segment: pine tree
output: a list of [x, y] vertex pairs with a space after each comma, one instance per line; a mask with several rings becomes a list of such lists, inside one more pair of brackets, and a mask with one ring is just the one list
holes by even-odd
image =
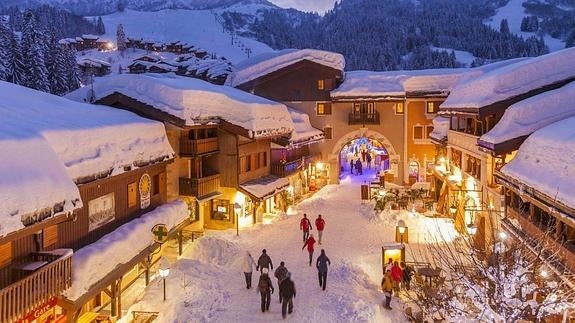
[[500, 32], [505, 35], [511, 34], [510, 33], [509, 25], [507, 19], [502, 19], [501, 23], [500, 24]]
[[11, 42], [12, 32], [4, 24], [0, 23], [0, 80], [5, 81], [9, 80], [9, 74], [10, 66], [12, 62], [11, 57], [11, 53], [12, 49], [11, 46]]
[[46, 59], [48, 73], [48, 77], [50, 85], [50, 93], [58, 95], [62, 95], [69, 92], [68, 84], [66, 76], [66, 68], [62, 46], [56, 41], [54, 33], [52, 34], [51, 39], [49, 46], [49, 54], [47, 60]]
[[575, 46], [575, 28], [573, 28], [569, 33], [566, 39], [566, 46], [564, 47], [569, 48]]
[[76, 53], [74, 49], [70, 47], [66, 46], [63, 50], [63, 58], [65, 69], [65, 75], [68, 91], [72, 91], [79, 88], [81, 84], [79, 76], [79, 71], [76, 59]]
[[123, 29], [123, 25], [121, 24], [120, 23], [117, 27], [117, 47], [118, 51], [123, 52], [125, 51], [127, 47], [126, 44], [126, 37]]
[[102, 35], [105, 34], [105, 27], [103, 22], [101, 16], [99, 16], [96, 25], [96, 32], [98, 35]]
[[35, 18], [32, 12], [29, 11], [25, 13], [24, 19], [24, 23], [22, 31], [22, 45], [23, 61], [25, 70], [24, 77], [24, 85], [34, 89], [46, 92], [50, 92], [50, 84], [48, 78], [48, 72], [46, 64], [47, 45], [47, 41], [42, 32], [37, 29]]
[[9, 74], [8, 81], [20, 85], [24, 85], [25, 73], [24, 59], [23, 57], [21, 45], [16, 35], [12, 32], [10, 43], [11, 43], [10, 48], [11, 48], [10, 57]]

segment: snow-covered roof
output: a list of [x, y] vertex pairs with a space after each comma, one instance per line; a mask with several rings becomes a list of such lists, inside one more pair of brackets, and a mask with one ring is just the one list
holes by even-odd
[[19, 218], [64, 202], [64, 213], [81, 206], [81, 202], [71, 203], [80, 199], [75, 181], [95, 176], [115, 175], [124, 172], [124, 167], [131, 167], [172, 157], [174, 153], [167, 139], [163, 124], [145, 119], [129, 112], [107, 107], [100, 107], [71, 101], [63, 98], [5, 82], [0, 82], [0, 113], [2, 125], [0, 129], [0, 148], [3, 156], [0, 160], [0, 220], [2, 234], [23, 228]]
[[516, 156], [509, 163], [502, 167], [501, 172], [507, 176], [535, 188], [549, 197], [571, 208], [575, 208], [575, 171], [575, 117], [570, 117], [547, 126], [536, 131], [528, 137], [519, 149]]
[[76, 39], [72, 38], [63, 38], [58, 41], [59, 44], [64, 45], [74, 43], [76, 43]]
[[80, 65], [84, 66], [101, 67], [111, 67], [111, 64], [105, 61], [99, 59], [88, 57], [84, 57], [80, 59], [77, 64]]
[[457, 84], [441, 107], [442, 110], [449, 109], [476, 109], [509, 99], [549, 85], [570, 79], [575, 78], [575, 48], [569, 48], [541, 56], [520, 61], [498, 68], [493, 69], [480, 76], [466, 78]]
[[558, 121], [570, 117], [575, 116], [575, 82], [572, 82], [558, 89], [546, 92], [511, 105], [505, 112], [500, 121], [496, 124], [494, 128], [480, 138], [482, 142], [488, 143], [493, 145], [531, 134], [539, 129]]
[[447, 131], [448, 133], [450, 123], [450, 119], [445, 117], [440, 116], [436, 116], [432, 121], [433, 125], [433, 130], [430, 134], [430, 138], [436, 141], [441, 142], [442, 142], [447, 139]]
[[258, 199], [264, 199], [268, 197], [272, 196], [281, 191], [289, 186], [289, 182], [287, 178], [282, 177], [278, 177], [274, 175], [267, 175], [257, 179], [256, 179], [240, 184], [240, 188], [254, 197]]
[[134, 60], [129, 66], [128, 64], [128, 68], [135, 66], [140, 65], [144, 67], [148, 70], [152, 68], [153, 67], [164, 70], [168, 72], [175, 72], [179, 69], [177, 67], [165, 62], [159, 61], [161, 62], [150, 62], [142, 60]]
[[154, 210], [121, 226], [97, 241], [76, 251], [73, 255], [72, 264], [72, 286], [63, 294], [69, 299], [73, 301], [79, 298], [90, 290], [93, 285], [102, 279], [117, 266], [128, 262], [154, 243], [153, 235], [151, 231], [156, 224], [160, 223], [165, 224], [169, 231], [181, 223], [190, 215], [186, 203], [179, 200], [158, 207]]
[[[117, 92], [127, 96], [184, 120], [186, 124], [191, 126], [207, 119], [219, 118], [248, 130], [253, 138], [283, 135], [288, 134], [294, 129], [293, 123], [285, 105], [262, 98], [228, 86], [218, 86], [196, 79], [168, 74], [122, 74], [100, 78], [93, 84], [95, 99], [100, 99]], [[85, 88], [71, 93], [67, 96], [74, 100], [83, 101], [89, 89]]]
[[99, 36], [91, 34], [86, 34], [82, 35], [82, 37], [83, 39], [96, 40], [100, 37]]
[[295, 128], [293, 132], [289, 141], [291, 147], [295, 147], [299, 145], [305, 144], [309, 144], [324, 139], [324, 133], [320, 130], [313, 127], [310, 122], [309, 117], [306, 113], [304, 113], [292, 108], [288, 108], [291, 117]]
[[332, 98], [358, 97], [371, 98], [388, 98], [405, 97], [406, 93], [412, 92], [443, 93], [447, 94], [452, 88], [460, 77], [468, 69], [428, 69], [430, 70], [407, 71], [388, 71], [384, 72], [364, 71], [353, 71], [345, 73], [345, 81], [335, 90], [330, 93]]
[[227, 80], [226, 84], [235, 87], [294, 64], [301, 61], [307, 60], [338, 70], [343, 71], [345, 67], [345, 59], [341, 54], [325, 51], [310, 49], [304, 49], [300, 50], [294, 49], [287, 49], [278, 51], [260, 54], [237, 64], [235, 73]]

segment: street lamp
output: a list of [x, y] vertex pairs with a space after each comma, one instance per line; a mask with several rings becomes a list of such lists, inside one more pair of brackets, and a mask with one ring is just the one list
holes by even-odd
[[234, 203], [234, 206], [233, 206], [236, 217], [236, 235], [239, 236], [239, 214], [242, 208], [240, 204], [238, 203]]
[[404, 242], [404, 233], [406, 232], [407, 228], [404, 221], [403, 220], [399, 220], [397, 225], [397, 229], [399, 233], [400, 237], [400, 241], [402, 245]]
[[477, 231], [477, 227], [473, 224], [471, 223], [467, 225], [467, 232], [472, 236], [474, 236], [475, 235]]
[[170, 267], [169, 263], [166, 258], [161, 258], [159, 266], [159, 274], [163, 281], [163, 299], [165, 302], [166, 298], [166, 279], [169, 275]]

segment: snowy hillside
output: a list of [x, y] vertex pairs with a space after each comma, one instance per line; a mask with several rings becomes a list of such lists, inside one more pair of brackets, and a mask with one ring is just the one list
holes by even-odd
[[155, 12], [146, 12], [127, 10], [102, 17], [107, 33], [100, 38], [115, 41], [117, 25], [123, 24], [125, 33], [129, 37], [149, 39], [160, 42], [179, 40], [204, 49], [219, 56], [223, 56], [236, 63], [249, 57], [243, 49], [247, 48], [251, 50], [251, 55], [255, 55], [273, 50], [268, 46], [255, 40], [243, 37], [235, 36], [232, 44], [232, 36], [223, 30], [222, 26], [217, 22], [213, 13], [208, 10], [163, 10]]
[[[510, 0], [506, 5], [498, 9], [496, 14], [490, 19], [485, 22], [494, 29], [499, 30], [502, 19], [507, 19], [510, 32], [522, 36], [524, 39], [534, 35], [539, 36], [538, 32], [525, 32], [521, 31], [521, 25], [523, 17], [531, 15], [524, 8], [523, 4], [526, 0]], [[549, 34], [544, 34], [543, 37], [547, 46], [548, 46], [550, 51], [556, 51], [565, 48], [565, 42], [559, 39], [553, 38]]]

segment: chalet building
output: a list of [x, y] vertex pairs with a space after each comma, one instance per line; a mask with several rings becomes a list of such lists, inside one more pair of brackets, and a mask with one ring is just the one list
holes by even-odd
[[[286, 141], [295, 128], [286, 106], [229, 87], [213, 85], [199, 80], [172, 75], [143, 74], [139, 75], [122, 74], [109, 78], [104, 82], [94, 83], [94, 90], [98, 103], [129, 110], [148, 118], [164, 122], [169, 139], [177, 154], [175, 162], [168, 166], [167, 183], [169, 199], [182, 198], [186, 201], [195, 221], [190, 230], [239, 228], [261, 222], [265, 213], [273, 211], [275, 207], [275, 196], [288, 187], [288, 180], [272, 174], [271, 146], [272, 140]], [[83, 92], [79, 90], [74, 99], [80, 100]]]
[[[441, 185], [438, 204], [438, 211], [449, 212], [455, 219], [455, 226], [461, 233], [472, 227], [473, 232], [477, 231], [476, 242], [487, 247], [493, 243], [493, 234], [499, 231], [500, 216], [504, 213], [505, 200], [502, 187], [495, 179], [496, 172], [514, 157], [514, 151], [525, 138], [516, 138], [504, 143], [493, 143], [479, 138], [497, 127], [507, 109], [514, 104], [539, 94], [559, 88], [575, 79], [575, 69], [570, 63], [575, 53], [575, 49], [568, 49], [535, 58], [514, 60], [494, 64], [474, 69], [467, 73], [451, 92], [448, 98], [440, 107], [440, 114], [449, 118], [449, 128], [446, 134], [447, 154], [436, 159], [440, 164], [435, 168], [441, 170], [435, 173]], [[434, 137], [440, 141], [446, 140], [439, 135]]]
[[264, 54], [245, 61], [237, 65], [235, 74], [228, 79], [228, 84], [248, 92], [281, 102], [297, 110], [308, 114], [312, 125], [325, 132], [325, 139], [321, 144], [309, 146], [312, 154], [320, 154], [331, 183], [338, 183], [343, 172], [349, 173], [350, 161], [359, 159], [362, 150], [371, 153], [374, 167], [387, 171], [386, 180], [399, 184], [426, 181], [428, 165], [433, 163], [435, 149], [428, 136], [433, 129], [432, 120], [438, 111], [439, 104], [446, 98], [449, 91], [464, 70], [436, 70], [413, 72], [343, 72], [345, 62], [340, 54], [313, 50], [285, 50], [272, 54]]
[[77, 64], [79, 68], [83, 75], [87, 75], [102, 76], [109, 74], [111, 71], [111, 64], [105, 61], [93, 58], [86, 57], [78, 60]]
[[80, 37], [72, 38], [66, 38], [59, 40], [59, 44], [63, 46], [68, 46], [75, 49], [77, 51], [81, 51], [93, 49], [97, 49], [101, 51], [112, 50], [114, 45], [109, 41], [99, 39], [99, 36], [88, 34]]
[[0, 88], [5, 104], [0, 105], [3, 123], [0, 133], [0, 146], [6, 154], [0, 163], [0, 171], [4, 178], [15, 178], [0, 183], [0, 215], [2, 222], [0, 233], [0, 322], [67, 322], [90, 321], [98, 317], [103, 321], [121, 316], [122, 296], [139, 277], [148, 277], [161, 252], [150, 230], [158, 223], [165, 223], [165, 235], [175, 236], [188, 221], [188, 210], [184, 202], [178, 201], [167, 204], [166, 176], [167, 166], [172, 160], [174, 153], [169, 144], [162, 124], [143, 119], [131, 113], [103, 107], [97, 108], [0, 81]]

